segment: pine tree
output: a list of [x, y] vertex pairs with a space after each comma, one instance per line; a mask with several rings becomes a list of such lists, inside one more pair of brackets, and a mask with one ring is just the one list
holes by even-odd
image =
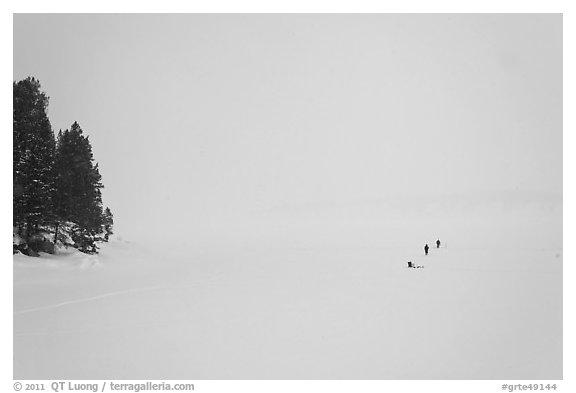
[[56, 183], [54, 195], [55, 213], [62, 222], [73, 223], [74, 229], [71, 235], [74, 242], [81, 251], [91, 253], [96, 252], [97, 248], [95, 244], [102, 232], [103, 218], [101, 188], [103, 188], [101, 181], [101, 176], [98, 169], [98, 164], [94, 164], [92, 149], [88, 137], [84, 136], [80, 126], [76, 121], [69, 130], [59, 132], [57, 140], [55, 161]]
[[40, 81], [29, 77], [27, 79], [13, 83], [13, 224], [19, 234], [29, 243], [32, 237], [39, 232], [39, 226], [49, 224], [54, 216], [52, 198], [54, 187], [53, 161], [55, 141], [51, 125], [46, 113], [49, 99], [47, 95], [41, 91]]
[[109, 207], [106, 207], [103, 214], [103, 219], [102, 219], [104, 227], [104, 240], [107, 241], [109, 240], [109, 236], [113, 234], [113, 215]]

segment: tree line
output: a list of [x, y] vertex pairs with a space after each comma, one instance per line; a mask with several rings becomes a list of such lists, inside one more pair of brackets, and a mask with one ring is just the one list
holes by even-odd
[[57, 246], [72, 246], [85, 253], [97, 253], [98, 248], [97, 243], [106, 241], [113, 232], [113, 215], [109, 208], [103, 208], [101, 190], [103, 186], [97, 163], [95, 163], [91, 143], [77, 122], [64, 131], [60, 130], [56, 136], [53, 131], [47, 113], [49, 98], [41, 89], [40, 81], [32, 77], [13, 83], [13, 243], [14, 253], [21, 252], [27, 255], [37, 256], [39, 251], [54, 253]]

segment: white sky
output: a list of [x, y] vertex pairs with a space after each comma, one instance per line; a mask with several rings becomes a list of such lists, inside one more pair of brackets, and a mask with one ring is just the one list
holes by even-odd
[[14, 15], [14, 80], [36, 76], [50, 97], [49, 117], [56, 132], [78, 121], [91, 140], [105, 186], [104, 201], [115, 213], [117, 224], [128, 232], [150, 231], [149, 225], [203, 222], [219, 217], [242, 217], [250, 212], [297, 204], [371, 201], [398, 195], [447, 194], [501, 190], [562, 191], [562, 18], [561, 14], [451, 15], [434, 14], [278, 15], [259, 14], [133, 15]]

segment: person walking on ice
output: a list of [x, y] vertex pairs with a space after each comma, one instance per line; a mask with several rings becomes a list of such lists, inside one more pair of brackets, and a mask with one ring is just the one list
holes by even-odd
[[439, 248], [441, 243], [439, 239], [436, 241], [437, 248]]
[[428, 255], [429, 247], [427, 243], [424, 248], [425, 254], [426, 255]]

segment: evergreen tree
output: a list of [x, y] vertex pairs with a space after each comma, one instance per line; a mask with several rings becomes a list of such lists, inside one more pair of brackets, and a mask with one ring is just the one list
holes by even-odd
[[[95, 242], [104, 240], [100, 237], [104, 231], [106, 238], [112, 233], [113, 218], [109, 207], [103, 212], [101, 191], [102, 185], [98, 165], [94, 163], [92, 148], [88, 137], [84, 136], [81, 128], [76, 121], [69, 130], [60, 131], [56, 142], [47, 113], [48, 97], [41, 89], [39, 81], [30, 77], [18, 82], [13, 82], [13, 225], [15, 229], [14, 244], [14, 252], [21, 251], [29, 255], [37, 255], [37, 251], [53, 252], [55, 243], [59, 240], [68, 245], [72, 239], [72, 244], [84, 252], [96, 252], [97, 248]], [[48, 228], [51, 230], [55, 226], [53, 243], [48, 240], [47, 234]]]
[[13, 82], [13, 224], [17, 229], [18, 234], [29, 242], [32, 236], [39, 232], [39, 226], [49, 224], [54, 216], [52, 198], [54, 187], [53, 161], [55, 141], [50, 122], [46, 113], [49, 99], [47, 95], [41, 91], [40, 81], [29, 77], [19, 82]]
[[109, 207], [106, 207], [103, 214], [103, 219], [102, 219], [104, 227], [104, 240], [107, 241], [109, 240], [109, 236], [113, 234], [113, 215]]
[[60, 131], [57, 138], [55, 162], [56, 184], [54, 195], [55, 212], [61, 221], [75, 224], [72, 238], [78, 248], [85, 253], [97, 252], [95, 243], [102, 232], [103, 218], [101, 190], [103, 186], [101, 182], [101, 176], [98, 169], [98, 164], [94, 164], [92, 149], [88, 137], [84, 136], [81, 128], [76, 121], [69, 130]]

